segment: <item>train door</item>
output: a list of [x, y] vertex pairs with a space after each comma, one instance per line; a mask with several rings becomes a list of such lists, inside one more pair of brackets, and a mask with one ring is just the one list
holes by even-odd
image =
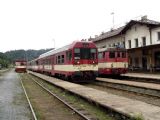
[[51, 56], [51, 69], [53, 72], [54, 68], [54, 56]]
[[115, 67], [117, 68], [121, 68], [121, 64], [122, 60], [121, 55], [121, 51], [115, 51]]
[[147, 70], [147, 57], [142, 57], [142, 66], [144, 70]]
[[115, 68], [116, 66], [115, 62], [117, 61], [116, 56], [116, 52], [114, 51], [110, 51], [108, 52], [109, 56], [108, 54], [108, 60], [107, 60], [110, 64], [111, 68]]

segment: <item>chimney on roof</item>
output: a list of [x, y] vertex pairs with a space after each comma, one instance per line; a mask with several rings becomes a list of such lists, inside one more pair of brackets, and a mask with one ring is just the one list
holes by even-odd
[[141, 21], [143, 21], [147, 20], [147, 15], [141, 17]]
[[99, 36], [97, 35], [95, 35], [95, 38]]
[[90, 38], [88, 38], [88, 41], [92, 41], [93, 39], [90, 35]]
[[104, 32], [101, 32], [101, 35], [104, 35]]
[[112, 28], [109, 30], [112, 32], [115, 30]]

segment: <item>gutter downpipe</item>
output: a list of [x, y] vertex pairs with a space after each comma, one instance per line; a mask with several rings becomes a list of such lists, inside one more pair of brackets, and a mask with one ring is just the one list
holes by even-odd
[[[153, 72], [152, 59], [152, 49], [151, 47], [149, 55], [150, 65], [150, 72], [152, 73]], [[152, 36], [151, 27], [149, 27], [150, 39], [150, 45], [152, 45]]]

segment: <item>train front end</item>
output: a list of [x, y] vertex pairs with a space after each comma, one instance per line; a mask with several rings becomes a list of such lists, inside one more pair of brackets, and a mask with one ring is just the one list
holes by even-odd
[[28, 63], [24, 60], [16, 60], [15, 63], [15, 71], [19, 73], [23, 73], [27, 71], [26, 68], [26, 64]]
[[98, 72], [98, 66], [97, 49], [94, 43], [90, 42], [79, 42], [75, 44], [75, 47], [74, 45], [72, 52], [73, 50], [73, 57], [72, 62], [74, 71], [72, 75], [71, 76], [73, 81], [74, 79], [75, 83], [76, 81], [81, 82], [87, 82], [94, 81], [96, 79]]

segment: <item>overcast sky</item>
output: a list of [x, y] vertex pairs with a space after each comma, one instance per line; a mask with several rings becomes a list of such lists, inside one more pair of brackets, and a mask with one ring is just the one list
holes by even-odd
[[38, 49], [53, 48], [55, 42], [55, 47], [58, 48], [70, 43], [75, 40], [79, 40], [89, 38], [90, 36], [94, 37], [94, 36], [99, 34], [103, 31], [108, 31], [112, 26], [112, 17], [111, 13], [114, 12], [115, 21], [115, 25], [118, 26], [130, 20], [143, 15], [148, 15], [149, 19], [160, 21], [160, 9], [159, 5], [160, 5], [158, 0], [119, 0], [82, 0], [0, 0], [0, 52], [4, 52], [9, 50], [22, 49]]

